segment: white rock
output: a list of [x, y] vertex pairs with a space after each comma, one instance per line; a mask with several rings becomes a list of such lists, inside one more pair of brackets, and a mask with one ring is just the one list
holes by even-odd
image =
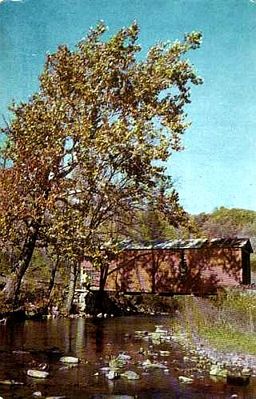
[[32, 396], [37, 397], [41, 397], [42, 396], [42, 392], [40, 391], [37, 391], [33, 392]]
[[192, 383], [193, 381], [193, 379], [185, 376], [179, 376], [178, 378], [180, 382], [185, 383]]
[[166, 335], [168, 334], [168, 330], [164, 329], [163, 326], [156, 326], [155, 334], [156, 333], [158, 333], [162, 335]]
[[46, 399], [64, 399], [67, 397], [65, 396], [50, 396], [48, 397], [44, 398]]
[[212, 376], [223, 377], [227, 377], [228, 372], [226, 371], [228, 370], [224, 369], [218, 365], [212, 365], [212, 366], [209, 373]]
[[117, 357], [117, 359], [119, 359], [126, 362], [127, 361], [131, 360], [131, 356], [124, 353], [120, 353]]
[[113, 380], [119, 378], [119, 373], [116, 371], [112, 370], [111, 369], [107, 375], [106, 373], [106, 377], [110, 380]]
[[161, 355], [159, 356], [164, 356], [162, 357], [169, 356], [170, 355], [170, 351], [166, 350], [160, 350], [159, 354]]
[[241, 370], [241, 374], [243, 375], [247, 375], [245, 376], [249, 375], [250, 376], [252, 374], [251, 369], [250, 369], [246, 367], [245, 367]]
[[45, 371], [31, 369], [27, 371], [27, 375], [28, 375], [34, 378], [41, 378], [43, 379], [48, 377], [49, 373]]
[[121, 377], [123, 377], [129, 380], [136, 380], [140, 378], [140, 377], [136, 372], [128, 370], [121, 374]]
[[160, 363], [153, 363], [148, 359], [146, 360], [142, 363], [142, 366], [145, 368], [154, 368], [165, 369], [168, 367]]
[[99, 369], [101, 370], [100, 371], [106, 374], [107, 373], [110, 371], [110, 367], [103, 367]]
[[7, 380], [0, 380], [0, 385], [24, 385], [24, 383], [23, 382], [19, 382], [14, 380], [9, 380], [5, 379]]
[[64, 356], [60, 358], [60, 361], [64, 363], [79, 363], [79, 358], [71, 356]]
[[48, 397], [44, 398], [46, 399], [64, 399], [67, 397], [65, 396], [50, 396]]

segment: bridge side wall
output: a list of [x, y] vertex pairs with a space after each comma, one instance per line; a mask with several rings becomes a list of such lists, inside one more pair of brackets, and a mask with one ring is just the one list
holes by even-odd
[[[243, 280], [242, 261], [242, 252], [240, 249], [228, 248], [207, 248], [203, 249], [167, 250], [166, 249], [150, 250], [127, 250], [120, 253], [117, 259], [110, 264], [106, 286], [106, 290], [136, 293], [142, 292], [167, 294], [174, 293], [196, 293], [201, 294], [210, 293], [214, 293], [219, 286], [235, 286], [241, 284]], [[89, 262], [84, 262], [83, 266], [84, 272], [88, 273], [91, 277], [91, 284], [94, 288], [98, 288], [99, 284], [99, 272], [95, 271]]]
[[214, 248], [210, 249], [193, 249], [181, 251], [161, 250], [147, 250], [124, 251], [119, 257], [117, 261], [112, 263], [107, 281], [106, 289], [127, 292], [144, 292], [167, 293], [192, 293], [190, 292], [207, 293], [214, 292], [220, 286], [236, 286], [242, 282], [242, 262], [240, 249], [220, 248]]

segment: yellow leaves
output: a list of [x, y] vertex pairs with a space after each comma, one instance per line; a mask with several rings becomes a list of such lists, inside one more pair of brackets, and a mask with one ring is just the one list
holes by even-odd
[[[91, 245], [94, 249], [109, 233], [112, 220], [123, 220], [134, 207], [152, 198], [152, 187], [156, 187], [164, 174], [163, 168], [155, 166], [156, 161], [165, 161], [171, 149], [180, 150], [180, 137], [187, 125], [184, 119], [183, 107], [189, 100], [191, 82], [197, 84], [198, 80], [189, 62], [181, 58], [187, 51], [199, 47], [201, 35], [193, 31], [183, 42], [160, 44], [151, 49], [146, 60], [138, 62], [136, 58], [139, 47], [136, 43], [139, 30], [136, 23], [120, 31], [110, 39], [101, 39], [107, 27], [101, 22], [73, 51], [64, 46], [59, 47], [56, 53], [49, 56], [40, 80], [41, 84], [40, 91], [27, 102], [13, 107], [14, 117], [10, 127], [10, 148], [8, 152], [13, 164], [9, 173], [0, 174], [0, 215], [11, 215], [1, 217], [1, 225], [10, 225], [10, 220], [17, 220], [17, 227], [21, 223], [25, 232], [27, 220], [33, 220], [39, 223], [44, 239], [60, 246], [67, 255], [82, 256], [85, 247]], [[13, 237], [18, 237], [18, 229], [13, 228]]]
[[195, 49], [199, 47], [201, 45], [202, 41], [202, 33], [200, 32], [194, 31], [190, 33], [185, 35], [185, 42], [189, 44], [190, 48]]

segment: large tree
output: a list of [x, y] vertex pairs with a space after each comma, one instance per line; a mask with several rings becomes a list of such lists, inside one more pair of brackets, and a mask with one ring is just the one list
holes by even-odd
[[150, 49], [145, 60], [139, 61], [138, 28], [136, 23], [105, 40], [102, 36], [107, 28], [101, 23], [72, 50], [62, 44], [54, 54], [48, 56], [40, 81], [40, 90], [26, 102], [11, 107], [13, 115], [10, 123], [3, 130], [7, 144], [2, 152], [3, 163], [0, 173], [0, 235], [2, 242], [18, 243], [19, 253], [4, 291], [7, 301], [16, 303], [22, 279], [30, 263], [34, 249], [40, 240], [47, 240], [53, 245], [63, 245], [63, 254], [69, 255], [72, 261], [79, 261], [85, 254], [99, 228], [113, 217], [120, 217], [140, 203], [151, 201], [154, 191], [166, 182], [164, 163], [172, 153], [181, 149], [181, 136], [187, 126], [183, 107], [190, 102], [190, 85], [202, 82], [185, 56], [189, 50], [198, 48], [201, 40], [201, 34], [194, 32], [185, 36], [183, 41], [171, 43], [158, 44]]

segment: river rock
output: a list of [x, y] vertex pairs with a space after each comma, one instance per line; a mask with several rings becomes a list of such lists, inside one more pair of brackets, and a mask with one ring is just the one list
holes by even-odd
[[136, 337], [142, 338], [146, 336], [148, 336], [149, 332], [148, 334], [148, 331], [144, 330], [138, 330], [134, 332]]
[[36, 391], [34, 392], [33, 392], [32, 396], [35, 397], [42, 397], [42, 392], [40, 391]]
[[109, 380], [113, 380], [119, 378], [120, 375], [119, 374], [116, 370], [110, 370], [109, 373], [106, 374], [106, 376]]
[[209, 373], [211, 376], [224, 377], [224, 378], [227, 377], [228, 371], [220, 366], [218, 365], [212, 365]]
[[142, 363], [142, 366], [145, 368], [156, 368], [165, 369], [168, 368], [164, 365], [160, 363], [153, 363], [149, 360], [151, 359], [148, 359], [146, 360]]
[[45, 371], [37, 370], [33, 369], [29, 369], [28, 371], [27, 369], [27, 375], [32, 377], [35, 378], [39, 378], [44, 379], [48, 377], [49, 373]]
[[0, 385], [24, 385], [24, 383], [23, 382], [19, 382], [14, 380], [10, 380], [6, 379], [7, 380], [0, 380]]
[[170, 355], [170, 351], [166, 350], [160, 350], [159, 354], [161, 355], [159, 356], [166, 357]]
[[74, 363], [72, 364], [76, 363], [75, 364], [79, 363], [79, 358], [71, 356], [64, 356], [60, 358], [60, 361], [64, 363]]
[[120, 360], [126, 362], [130, 360], [131, 360], [131, 356], [124, 353], [120, 353], [117, 357], [117, 360]]
[[49, 396], [44, 399], [64, 399], [67, 397], [65, 396]]
[[162, 333], [158, 332], [154, 332], [150, 334], [150, 336], [153, 342], [154, 341], [156, 343], [160, 342], [162, 337], [163, 337]]
[[192, 383], [193, 381], [193, 379], [189, 377], [183, 376], [179, 376], [178, 378], [180, 382], [185, 383]]
[[251, 369], [245, 367], [241, 370], [241, 374], [245, 376], [251, 376], [252, 372]]
[[110, 371], [110, 367], [103, 367], [99, 369], [101, 370], [100, 371], [105, 374], [109, 372]]
[[167, 336], [168, 332], [168, 330], [164, 329], [164, 327], [160, 325], [156, 326], [155, 334], [156, 333], [157, 333], [161, 335], [162, 336]]
[[133, 371], [128, 370], [121, 374], [121, 377], [123, 377], [129, 380], [136, 380], [140, 379], [140, 377], [137, 373]]

